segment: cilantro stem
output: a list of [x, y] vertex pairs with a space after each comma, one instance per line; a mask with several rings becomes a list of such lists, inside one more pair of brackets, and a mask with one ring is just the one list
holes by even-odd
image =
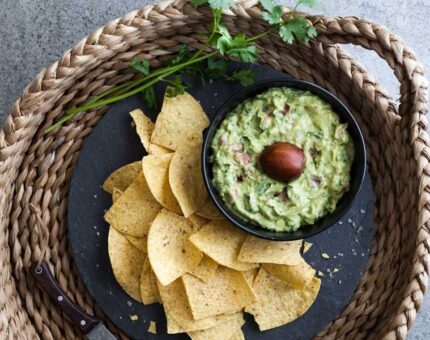
[[[294, 20], [298, 7], [304, 5], [311, 7], [316, 0], [296, 0], [296, 4], [290, 12], [286, 14], [286, 18], [279, 9], [280, 5], [262, 4], [265, 14], [269, 16], [267, 20], [271, 25], [267, 30], [251, 37], [240, 35], [231, 36], [226, 27], [221, 24], [222, 10], [230, 8], [232, 1], [210, 0], [190, 0], [197, 5], [208, 4], [211, 9], [213, 17], [211, 30], [205, 43], [186, 61], [176, 64], [172, 63], [149, 73], [148, 61], [144, 70], [139, 70], [145, 75], [109, 89], [96, 96], [90, 98], [88, 102], [79, 107], [72, 108], [66, 111], [65, 115], [44, 131], [47, 133], [54, 130], [81, 112], [111, 104], [144, 91], [161, 80], [176, 86], [178, 82], [173, 82], [165, 78], [177, 72], [185, 69], [189, 71], [204, 72], [206, 64], [197, 64], [215, 55], [228, 56], [234, 56], [245, 62], [255, 62], [258, 56], [255, 45], [250, 44], [279, 29], [279, 34], [284, 41], [291, 43], [295, 39], [302, 42], [306, 42], [316, 34], [315, 29], [303, 32], [299, 31], [308, 28], [305, 24], [299, 22], [291, 23], [291, 27], [286, 28], [290, 20]], [[215, 51], [209, 53], [205, 51], [216, 43]], [[249, 79], [242, 79], [244, 84], [249, 83]], [[179, 58], [177, 62], [184, 59]]]
[[194, 60], [200, 56], [210, 45], [217, 31], [217, 28], [220, 22], [221, 16], [221, 15], [218, 11], [212, 10], [213, 16], [214, 17], [212, 29], [209, 37], [203, 47], [200, 48], [191, 58], [191, 60]]
[[120, 100], [127, 98], [144, 90], [170, 75], [189, 65], [205, 60], [217, 54], [219, 51], [214, 51], [204, 55], [177, 65], [164, 68], [156, 71], [146, 77], [135, 80], [132, 84], [135, 86], [147, 80], [152, 79], [144, 84], [129, 91], [107, 99], [90, 102], [80, 107], [71, 109], [66, 111], [66, 115], [44, 131], [49, 132], [57, 128], [80, 112], [86, 111], [95, 108], [111, 104]]

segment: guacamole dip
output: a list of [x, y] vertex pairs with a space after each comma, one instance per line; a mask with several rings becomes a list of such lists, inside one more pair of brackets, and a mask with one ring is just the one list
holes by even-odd
[[[349, 188], [350, 170], [354, 155], [354, 147], [346, 125], [339, 122], [339, 118], [330, 105], [314, 94], [290, 88], [272, 88], [241, 104], [228, 114], [215, 133], [212, 143], [213, 184], [228, 207], [244, 219], [258, 224], [262, 227], [278, 231], [290, 231], [298, 229], [301, 225], [313, 224], [317, 219], [334, 210], [338, 201]], [[259, 156], [265, 147], [276, 142], [287, 142], [295, 145], [303, 150], [305, 157], [305, 168], [299, 178], [287, 183], [279, 182], [270, 178], [263, 172], [259, 163]]]

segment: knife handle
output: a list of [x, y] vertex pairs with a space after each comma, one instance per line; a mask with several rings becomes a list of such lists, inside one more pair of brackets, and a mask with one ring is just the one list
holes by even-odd
[[88, 334], [100, 321], [85, 313], [72, 301], [68, 297], [62, 289], [51, 273], [48, 264], [43, 260], [40, 265], [33, 263], [30, 268], [31, 273], [35, 278], [40, 286], [52, 299], [59, 308], [66, 313], [74, 325], [80, 329], [84, 334]]

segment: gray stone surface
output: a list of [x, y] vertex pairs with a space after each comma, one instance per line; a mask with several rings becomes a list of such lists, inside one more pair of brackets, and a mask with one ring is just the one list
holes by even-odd
[[[148, 2], [139, 0], [112, 0], [108, 1], [90, 0], [0, 0], [0, 122], [3, 122], [5, 116], [23, 89], [37, 74], [41, 69], [58, 59], [62, 52], [72, 47], [84, 36], [106, 22], [141, 6]], [[336, 16], [352, 15], [365, 18], [383, 24], [402, 37], [416, 53], [427, 69], [430, 64], [430, 46], [427, 41], [430, 34], [429, 18], [430, 14], [430, 2], [426, 0], [394, 0], [390, 1], [370, 0], [347, 1], [343, 0], [325, 0], [324, 5], [324, 14]], [[388, 89], [394, 98], [398, 98], [398, 84], [391, 71], [374, 53], [348, 46], [347, 48]], [[427, 299], [407, 339], [420, 340], [430, 339], [430, 298]], [[292, 1], [281, 1], [286, 4]]]

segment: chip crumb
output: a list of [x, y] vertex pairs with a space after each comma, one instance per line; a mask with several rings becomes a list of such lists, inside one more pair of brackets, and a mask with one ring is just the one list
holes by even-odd
[[356, 227], [356, 223], [354, 222], [352, 222], [352, 225], [355, 229]]
[[100, 232], [96, 232], [96, 235], [99, 236], [100, 236]]
[[326, 270], [329, 274], [330, 272], [330, 268], [327, 268]]
[[338, 257], [339, 256], [341, 257], [345, 255], [342, 253], [338, 253]]
[[324, 273], [320, 271], [318, 271], [318, 276], [319, 276], [323, 277], [324, 275]]
[[360, 213], [363, 214], [367, 213], [366, 212], [364, 209], [360, 209]]
[[132, 306], [132, 302], [131, 301], [127, 301], [127, 304], [130, 308]]
[[343, 224], [343, 221], [339, 221], [338, 224], [341, 225]]
[[350, 223], [351, 225], [352, 221], [349, 217], [348, 219], [348, 223]]
[[99, 268], [100, 264], [97, 263], [96, 266], [96, 268]]
[[157, 334], [156, 326], [156, 322], [151, 320], [148, 328], [148, 332], [153, 334]]
[[323, 253], [322, 252], [321, 257], [325, 259], [329, 259], [330, 257], [327, 253]]
[[97, 229], [97, 226], [93, 226], [94, 229]]
[[332, 257], [335, 259], [338, 257], [335, 255]]
[[361, 253], [361, 256], [364, 257], [366, 255], [363, 253]]
[[357, 231], [357, 234], [363, 231], [363, 227], [361, 226], [357, 229], [356, 233]]
[[138, 319], [138, 317], [135, 313], [134, 315], [130, 315], [130, 320], [133, 321], [137, 321]]
[[338, 284], [341, 284], [342, 282], [342, 280], [340, 280], [339, 279]]
[[334, 268], [333, 271], [333, 273], [339, 272], [339, 269], [338, 268]]
[[305, 241], [303, 247], [303, 253], [304, 253], [308, 252], [313, 245], [312, 243], [308, 242]]

